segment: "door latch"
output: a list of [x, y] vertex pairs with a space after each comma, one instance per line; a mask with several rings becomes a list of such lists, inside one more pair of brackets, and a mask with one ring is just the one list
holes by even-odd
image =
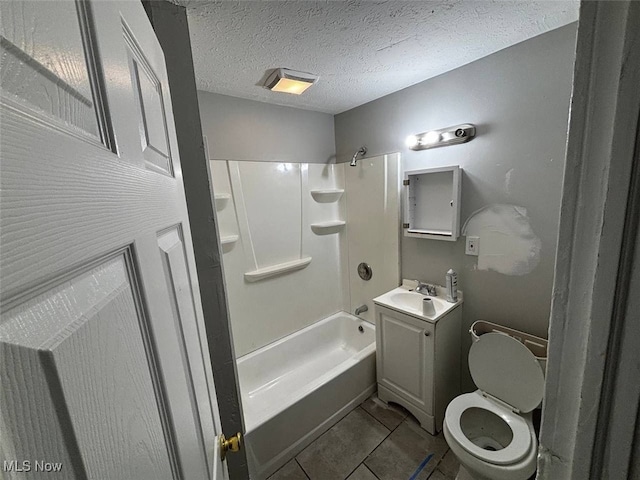
[[235, 452], [239, 451], [242, 445], [242, 436], [240, 432], [239, 432], [227, 439], [224, 434], [219, 435], [220, 450], [221, 460], [224, 461], [226, 457], [227, 451]]

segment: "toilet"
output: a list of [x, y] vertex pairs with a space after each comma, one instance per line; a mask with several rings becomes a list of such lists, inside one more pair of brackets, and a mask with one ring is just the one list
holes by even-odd
[[[507, 333], [494, 331], [475, 337], [469, 353], [468, 361], [471, 375], [478, 388], [475, 392], [461, 395], [452, 400], [446, 409], [443, 427], [445, 438], [461, 465], [457, 480], [527, 480], [535, 473], [538, 443], [532, 420], [532, 411], [541, 403], [544, 392], [544, 374], [541, 362], [524, 343]], [[511, 333], [516, 331], [504, 328]], [[534, 338], [523, 333], [525, 337]]]

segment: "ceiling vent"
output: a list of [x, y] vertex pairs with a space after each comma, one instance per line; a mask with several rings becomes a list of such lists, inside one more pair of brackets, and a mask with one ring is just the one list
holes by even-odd
[[317, 81], [319, 76], [308, 73], [295, 71], [283, 68], [278, 68], [268, 77], [264, 85], [267, 88], [273, 91], [299, 95], [305, 91]]

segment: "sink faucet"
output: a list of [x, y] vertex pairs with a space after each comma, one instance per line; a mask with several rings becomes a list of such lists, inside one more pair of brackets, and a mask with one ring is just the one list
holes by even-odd
[[368, 311], [368, 307], [366, 304], [360, 306], [355, 309], [355, 315], [357, 316], [361, 313], [366, 312]]
[[418, 280], [413, 280], [418, 283], [417, 284], [416, 288], [414, 290], [415, 292], [428, 296], [437, 296], [437, 292], [436, 287], [437, 286], [424, 283]]

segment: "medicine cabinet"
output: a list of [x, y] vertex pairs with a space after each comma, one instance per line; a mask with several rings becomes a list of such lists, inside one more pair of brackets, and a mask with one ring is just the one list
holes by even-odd
[[404, 215], [403, 228], [405, 236], [450, 241], [456, 241], [459, 235], [461, 192], [461, 170], [459, 166], [449, 166], [429, 169], [406, 171], [404, 175], [403, 187], [404, 193]]

